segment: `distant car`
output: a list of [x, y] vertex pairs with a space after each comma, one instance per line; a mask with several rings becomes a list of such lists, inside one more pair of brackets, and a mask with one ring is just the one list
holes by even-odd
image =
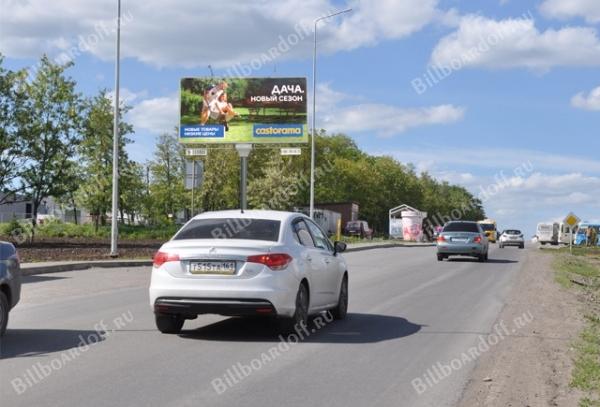
[[367, 222], [359, 220], [357, 221], [348, 221], [344, 230], [344, 234], [347, 236], [357, 236], [363, 239], [372, 239], [374, 232], [369, 226]]
[[164, 333], [179, 333], [186, 319], [194, 319], [200, 314], [218, 314], [228, 316], [255, 316], [278, 317], [282, 331], [291, 332], [300, 324], [306, 324], [309, 315], [329, 310], [336, 319], [345, 319], [348, 303], [348, 272], [346, 262], [340, 254], [347, 248], [344, 242], [331, 243], [322, 229], [307, 216], [297, 213], [255, 210], [207, 212], [195, 217], [180, 229], [171, 240], [163, 245], [155, 255], [149, 291], [150, 304], [154, 311], [157, 328]]
[[506, 246], [517, 246], [521, 249], [524, 249], [524, 237], [523, 233], [519, 230], [513, 229], [509, 229], [504, 231], [503, 231], [499, 239], [499, 248], [503, 248]]
[[469, 256], [478, 258], [480, 262], [484, 262], [488, 260], [489, 243], [485, 233], [477, 222], [463, 221], [452, 221], [446, 223], [437, 240], [437, 257], [438, 261], [442, 261], [450, 256], [456, 255], [461, 256]]
[[486, 220], [479, 221], [478, 223], [486, 235], [487, 238], [490, 243], [496, 243], [497, 239], [499, 235], [498, 234], [496, 223], [494, 220], [490, 219], [486, 219]]
[[6, 330], [10, 311], [19, 302], [21, 289], [21, 280], [20, 261], [14, 245], [8, 242], [0, 242], [0, 336], [4, 335]]

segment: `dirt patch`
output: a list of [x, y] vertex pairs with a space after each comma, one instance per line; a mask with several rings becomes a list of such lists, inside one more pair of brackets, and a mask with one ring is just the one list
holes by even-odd
[[[26, 263], [31, 262], [54, 261], [87, 260], [104, 260], [109, 259], [110, 243], [109, 239], [75, 238], [36, 238], [36, 242], [18, 245], [17, 249], [22, 262]], [[118, 246], [119, 258], [128, 259], [150, 259], [161, 245], [165, 242], [161, 240], [120, 240]]]
[[459, 407], [481, 406], [562, 406], [577, 406], [582, 394], [578, 391], [569, 387], [573, 365], [574, 350], [572, 346], [584, 324], [577, 295], [561, 288], [554, 280], [555, 274], [551, 266], [554, 256], [531, 249], [528, 254], [526, 262], [504, 308], [499, 317], [499, 321], [512, 321], [525, 313], [530, 313], [534, 319], [516, 334], [509, 336], [481, 357], [464, 392]]

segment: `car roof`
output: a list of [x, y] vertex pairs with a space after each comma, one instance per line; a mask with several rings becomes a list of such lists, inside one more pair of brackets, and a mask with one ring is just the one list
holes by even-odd
[[216, 219], [231, 218], [254, 219], [276, 220], [284, 222], [291, 218], [302, 217], [307, 218], [309, 217], [301, 213], [269, 210], [244, 210], [243, 212], [240, 210], [227, 210], [221, 211], [205, 212], [194, 217], [193, 219]]
[[474, 221], [458, 220], [453, 220], [455, 221], [450, 221], [445, 224], [458, 223], [466, 223], [477, 224], [479, 223]]

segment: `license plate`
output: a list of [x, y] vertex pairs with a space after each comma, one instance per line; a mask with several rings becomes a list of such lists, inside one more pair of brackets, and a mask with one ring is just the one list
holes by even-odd
[[453, 238], [452, 241], [454, 242], [463, 243], [467, 243], [468, 241], [468, 239], [460, 238]]
[[194, 262], [190, 263], [190, 272], [193, 274], [214, 274], [231, 275], [235, 273], [236, 269], [236, 263], [233, 261], [203, 261], [201, 262]]

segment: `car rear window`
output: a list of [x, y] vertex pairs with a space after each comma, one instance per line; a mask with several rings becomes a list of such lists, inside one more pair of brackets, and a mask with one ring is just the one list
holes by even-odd
[[239, 218], [224, 218], [222, 219], [199, 219], [193, 220], [183, 227], [175, 236], [172, 240], [203, 239], [238, 239], [247, 240], [278, 241], [281, 221], [274, 220]]
[[453, 222], [448, 224], [444, 227], [443, 232], [462, 232], [479, 233], [478, 227], [476, 223], [464, 222]]
[[348, 228], [360, 228], [360, 222], [354, 221], [350, 222], [348, 222], [347, 225]]
[[517, 230], [507, 230], [503, 233], [511, 235], [520, 235], [521, 233], [521, 231]]

